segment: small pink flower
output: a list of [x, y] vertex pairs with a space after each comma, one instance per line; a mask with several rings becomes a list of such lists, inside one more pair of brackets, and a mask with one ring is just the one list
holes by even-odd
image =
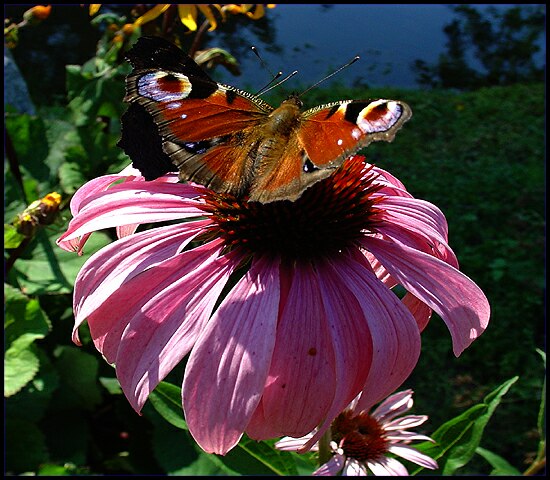
[[[407, 476], [408, 472], [404, 465], [391, 455], [398, 456], [430, 470], [438, 468], [437, 462], [409, 445], [414, 440], [434, 441], [430, 438], [407, 430], [424, 423], [429, 417], [416, 415], [400, 416], [413, 406], [412, 390], [406, 390], [389, 396], [371, 413], [357, 409], [358, 400], [354, 401], [349, 407], [336, 417], [332, 424], [330, 446], [333, 456], [312, 474], [316, 476], [333, 476], [341, 472], [343, 476], [366, 476], [369, 472], [379, 476]], [[314, 432], [300, 438], [283, 438], [274, 445], [277, 449], [289, 451], [301, 451], [304, 445], [309, 444]], [[316, 442], [310, 450], [318, 451], [320, 446]]]
[[[360, 409], [365, 410], [398, 388], [413, 370], [420, 352], [420, 334], [434, 309], [450, 329], [455, 355], [459, 355], [488, 326], [489, 305], [481, 289], [457, 269], [456, 258], [447, 243], [447, 226], [443, 213], [432, 204], [412, 197], [398, 180], [386, 172], [364, 163], [361, 157], [351, 157], [335, 174], [307, 189], [299, 200], [262, 204], [215, 193], [199, 185], [175, 183], [175, 174], [147, 182], [135, 175], [97, 178], [78, 191], [72, 204], [73, 220], [57, 244], [67, 250], [79, 250], [91, 231], [117, 226], [120, 239], [90, 257], [76, 279], [74, 295], [75, 326], [72, 340], [79, 344], [78, 328], [86, 319], [96, 348], [116, 367], [117, 377], [132, 406], [139, 412], [155, 387], [188, 354], [182, 392], [183, 409], [191, 433], [204, 451], [224, 454], [238, 442], [244, 431], [254, 439], [304, 435], [317, 427], [319, 436], [339, 413], [361, 392]], [[170, 222], [159, 227], [134, 233], [138, 224]], [[390, 289], [399, 283], [409, 291], [401, 301]]]

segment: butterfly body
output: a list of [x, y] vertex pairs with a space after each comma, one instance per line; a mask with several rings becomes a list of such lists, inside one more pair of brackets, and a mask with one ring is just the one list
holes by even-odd
[[[294, 201], [310, 186], [333, 173], [346, 158], [373, 141], [382, 140], [391, 141], [396, 132], [411, 115], [409, 107], [401, 102], [390, 100], [363, 101], [349, 100], [331, 103], [303, 111], [301, 98], [291, 96], [275, 108], [256, 96], [231, 86], [216, 83], [189, 57], [169, 42], [153, 37], [142, 37], [127, 55], [134, 68], [126, 80], [127, 92], [125, 99], [131, 105], [123, 118], [122, 138], [119, 144], [139, 167], [156, 155], [164, 165], [171, 163], [179, 170], [180, 179], [202, 184], [217, 192], [226, 193], [264, 203], [280, 200]], [[147, 122], [151, 121], [147, 128], [153, 144], [159, 144], [162, 151], [145, 143], [147, 135], [142, 136], [131, 133], [132, 123]]]

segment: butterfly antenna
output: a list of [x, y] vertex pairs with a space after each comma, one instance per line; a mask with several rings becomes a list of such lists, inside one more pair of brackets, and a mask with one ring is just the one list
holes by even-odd
[[275, 88], [285, 82], [298, 73], [297, 69], [284, 78], [275, 84], [270, 86], [268, 85], [265, 87], [269, 86], [269, 88], [263, 88], [258, 95], [263, 94]]
[[268, 71], [272, 78], [269, 82], [256, 93], [256, 95], [260, 95], [266, 91], [275, 81], [283, 75], [282, 71], [280, 71], [275, 74], [271, 71], [266, 63], [261, 56], [258, 50], [255, 46], [252, 46], [251, 49], [258, 58], [263, 68]]
[[360, 59], [360, 57], [359, 56], [355, 56], [352, 60], [343, 65], [335, 71], [328, 75], [323, 78], [308, 88], [300, 94], [297, 96], [299, 97], [316, 87], [323, 82], [327, 80], [337, 74], [344, 69], [348, 67]]

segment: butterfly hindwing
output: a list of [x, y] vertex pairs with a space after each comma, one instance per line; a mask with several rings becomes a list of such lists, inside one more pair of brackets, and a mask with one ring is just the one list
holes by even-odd
[[276, 167], [262, 173], [254, 184], [250, 194], [251, 199], [264, 202], [273, 199], [283, 199], [296, 200], [305, 189], [322, 179], [331, 175], [335, 169], [341, 166], [345, 159], [373, 141], [392, 141], [397, 131], [411, 116], [410, 108], [404, 103], [391, 100], [362, 101], [350, 100], [324, 105], [307, 110], [301, 114], [301, 121], [288, 140]]
[[411, 116], [410, 108], [406, 104], [397, 101], [380, 99], [373, 101], [366, 101], [356, 100], [339, 102], [314, 108], [304, 112], [304, 120], [298, 133], [299, 140], [311, 161], [318, 168], [328, 167], [333, 168], [341, 165], [344, 159], [374, 141], [392, 141], [396, 133]]

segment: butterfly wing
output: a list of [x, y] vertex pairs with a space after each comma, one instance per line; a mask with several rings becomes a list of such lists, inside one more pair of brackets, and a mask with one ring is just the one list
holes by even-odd
[[[210, 187], [217, 191], [229, 192], [238, 195], [246, 191], [252, 177], [249, 166], [250, 160], [250, 150], [254, 148], [254, 133], [273, 109], [270, 105], [253, 95], [230, 86], [216, 83], [189, 57], [171, 43], [156, 37], [141, 37], [127, 55], [134, 68], [126, 81], [126, 101], [130, 103], [131, 113], [135, 113], [137, 104], [150, 115], [162, 140], [162, 150], [179, 170], [181, 179], [194, 181]], [[135, 156], [140, 147], [127, 145], [136, 141], [135, 134], [130, 142], [128, 133], [125, 141], [124, 131], [132, 128], [131, 124], [125, 126], [123, 116], [123, 136], [121, 143], [126, 152]]]
[[295, 200], [310, 186], [322, 179], [328, 177], [351, 155], [374, 141], [392, 141], [396, 133], [411, 116], [410, 106], [402, 102], [382, 99], [373, 101], [361, 101], [353, 100], [332, 103], [313, 108], [303, 112], [299, 123], [290, 136], [287, 145], [277, 165], [266, 169], [263, 174], [258, 176], [250, 191], [250, 199], [263, 202], [284, 199]]

